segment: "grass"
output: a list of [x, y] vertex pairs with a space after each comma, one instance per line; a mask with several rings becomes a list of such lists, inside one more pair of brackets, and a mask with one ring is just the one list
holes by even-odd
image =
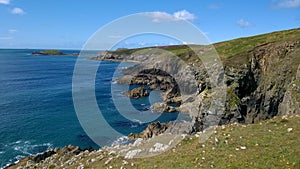
[[44, 53], [50, 55], [58, 55], [63, 54], [61, 51], [57, 50], [45, 50], [40, 53]]
[[[116, 157], [107, 165], [104, 164], [108, 157], [107, 157], [88, 166], [85, 168], [109, 168], [110, 165], [113, 168], [140, 168], [188, 168], [216, 168], [220, 169], [224, 168], [228, 168], [232, 169], [237, 168], [254, 168], [258, 169], [271, 168], [289, 168], [294, 169], [300, 168], [300, 149], [299, 145], [300, 141], [300, 116], [291, 116], [285, 118], [279, 117], [257, 124], [245, 125], [235, 124], [217, 128], [215, 133], [205, 143], [199, 143], [199, 139], [194, 136], [187, 137], [175, 148], [171, 151], [166, 152], [160, 155], [149, 158], [126, 160], [128, 164], [124, 166], [122, 157]], [[289, 133], [287, 128], [292, 128], [293, 130]], [[219, 141], [218, 142], [214, 141], [216, 137]], [[241, 147], [246, 147], [245, 151]]]
[[227, 92], [227, 96], [226, 94], [227, 101], [225, 102], [229, 105], [225, 107], [228, 107], [227, 113], [230, 113], [230, 109], [231, 111], [236, 105], [240, 105], [241, 103], [241, 102], [240, 98], [236, 95], [235, 90], [238, 86], [238, 83], [236, 83], [232, 84], [232, 85], [228, 87]]
[[[213, 44], [221, 59], [226, 60], [224, 59], [229, 59], [233, 57], [237, 57], [240, 59], [247, 59], [244, 57], [246, 53], [247, 52], [253, 49], [254, 47], [262, 45], [267, 43], [274, 42], [289, 40], [299, 40], [300, 38], [300, 28], [296, 28], [298, 29], [294, 29], [288, 30], [275, 32], [266, 34], [249, 37], [241, 38], [223, 42], [221, 42]], [[129, 55], [134, 53], [140, 50], [149, 49], [163, 49], [173, 53], [179, 57], [184, 56], [189, 53], [189, 54], [194, 55], [189, 46], [185, 45], [175, 45], [171, 46], [149, 47], [144, 48], [130, 49], [118, 50], [114, 51], [110, 51], [110, 53], [118, 55], [124, 54], [125, 55]], [[202, 46], [197, 45], [193, 45], [201, 48]]]
[[300, 39], [300, 29], [298, 28], [299, 29], [294, 29], [290, 30], [275, 32], [261, 35], [243, 38], [236, 39], [224, 42], [222, 42], [214, 44], [215, 47], [221, 58], [229, 58], [237, 55], [246, 51], [248, 51], [254, 48], [254, 47], [262, 45], [267, 43], [274, 42], [289, 40], [295, 40]]

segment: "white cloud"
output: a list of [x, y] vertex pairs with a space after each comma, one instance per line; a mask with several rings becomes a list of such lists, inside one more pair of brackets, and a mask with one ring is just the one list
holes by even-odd
[[15, 8], [11, 10], [12, 15], [13, 14], [23, 15], [26, 13], [22, 10], [24, 9], [19, 8]]
[[276, 6], [278, 8], [295, 8], [300, 7], [300, 0], [282, 0], [278, 1], [278, 2]]
[[172, 15], [176, 18], [186, 20], [194, 20], [196, 18], [195, 15], [185, 10], [183, 10], [181, 11], [176, 12]]
[[5, 5], [10, 4], [10, 0], [0, 0], [0, 4], [7, 4]]
[[17, 30], [15, 29], [9, 29], [8, 32], [12, 34], [17, 32]]
[[13, 39], [13, 37], [0, 37], [0, 40], [9, 40]]
[[240, 27], [245, 28], [243, 27], [248, 27], [252, 25], [251, 23], [243, 19], [241, 19], [237, 21], [237, 23]]
[[195, 15], [185, 10], [180, 10], [182, 11], [178, 11], [172, 14], [171, 14], [164, 12], [158, 11], [154, 12], [150, 12], [146, 13], [146, 16], [148, 16], [152, 18], [153, 20], [153, 22], [157, 22], [170, 21], [174, 21], [187, 20], [191, 21], [195, 19], [196, 17]]

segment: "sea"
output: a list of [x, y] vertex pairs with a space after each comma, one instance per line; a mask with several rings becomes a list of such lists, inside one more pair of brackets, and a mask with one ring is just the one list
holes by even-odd
[[[74, 106], [72, 95], [72, 79], [75, 65], [78, 57], [70, 56], [38, 56], [30, 54], [34, 51], [41, 51], [36, 49], [0, 49], [0, 168], [12, 163], [16, 162], [22, 158], [44, 152], [46, 150], [66, 146], [70, 144], [83, 148], [92, 147], [97, 150], [100, 146], [90, 139], [80, 124]], [[98, 71], [95, 79], [95, 92], [97, 103], [101, 103], [101, 113], [106, 114], [106, 117], [110, 124], [125, 136], [130, 133], [135, 133], [140, 132], [146, 128], [148, 124], [137, 120], [129, 120], [121, 116], [113, 102], [112, 94], [118, 95], [118, 99], [126, 99], [123, 93], [129, 86], [117, 84], [114, 79], [123, 76], [122, 69], [135, 64], [136, 63], [122, 63], [122, 67], [118, 62], [101, 61], [101, 71]], [[161, 101], [161, 91], [151, 91], [151, 102], [148, 98], [134, 99], [130, 99], [131, 106], [135, 107], [136, 111], [127, 113], [139, 113], [156, 116], [156, 113], [149, 110], [151, 103]], [[163, 122], [176, 120], [178, 113], [166, 113], [158, 120]], [[71, 54], [81, 52], [77, 50], [62, 50], [63, 53]], [[91, 60], [86, 63], [93, 65], [100, 61]], [[116, 141], [106, 143], [109, 145], [117, 142], [120, 138], [112, 138]], [[127, 110], [126, 105], [122, 105], [121, 109]]]

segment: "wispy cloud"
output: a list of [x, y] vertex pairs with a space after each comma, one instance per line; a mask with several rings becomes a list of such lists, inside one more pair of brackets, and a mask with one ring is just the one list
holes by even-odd
[[243, 28], [248, 27], [252, 25], [250, 22], [243, 19], [241, 19], [237, 21], [237, 25]]
[[0, 0], [0, 4], [7, 4], [5, 5], [10, 4], [10, 0]]
[[275, 8], [296, 8], [300, 7], [300, 0], [280, 0], [275, 2], [277, 2], [277, 5], [276, 3]]
[[13, 37], [0, 37], [0, 40], [9, 40], [13, 39]]
[[12, 34], [17, 32], [17, 30], [15, 29], [9, 29], [8, 32]]
[[23, 15], [25, 14], [24, 10], [20, 8], [13, 8], [11, 11], [12, 14]]
[[153, 12], [149, 12], [145, 14], [153, 19], [153, 22], [157, 22], [170, 21], [174, 21], [187, 20], [192, 21], [197, 18], [196, 17], [195, 15], [191, 13], [186, 10], [180, 10], [182, 11], [173, 12], [175, 13], [171, 14], [164, 12], [159, 11]]

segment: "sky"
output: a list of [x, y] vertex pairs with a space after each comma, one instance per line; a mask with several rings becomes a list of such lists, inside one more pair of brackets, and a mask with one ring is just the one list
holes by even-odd
[[[0, 48], [22, 48], [45, 49], [81, 49], [88, 39], [98, 30], [105, 25], [121, 17], [137, 13], [146, 12], [152, 17], [154, 22], [176, 22], [183, 19], [189, 21], [204, 33], [211, 43], [276, 31], [289, 29], [298, 28], [300, 24], [300, 0], [226, 0], [188, 0], [190, 1], [179, 0], [115, 0], [104, 1], [94, 0], [0, 0]], [[153, 38], [147, 36], [138, 38], [130, 38], [119, 46], [128, 48], [158, 45], [169, 45], [174, 43], [165, 39]], [[107, 35], [113, 38], [119, 35]]]

